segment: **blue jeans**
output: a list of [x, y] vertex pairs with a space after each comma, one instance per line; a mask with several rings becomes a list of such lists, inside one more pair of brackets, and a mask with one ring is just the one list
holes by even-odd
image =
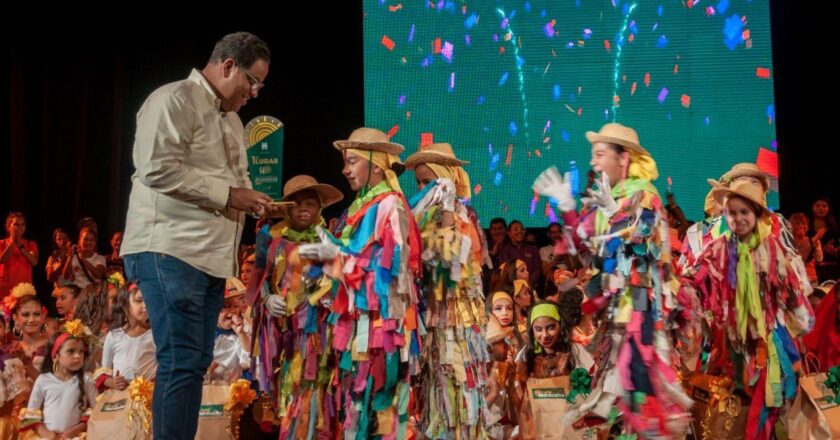
[[152, 328], [158, 366], [155, 383], [153, 405], [153, 436], [156, 440], [185, 439], [193, 440], [196, 433], [202, 393], [203, 378], [212, 360], [216, 326], [219, 314], [224, 302], [224, 279], [211, 276], [172, 256], [153, 252], [143, 252], [124, 256], [127, 280], [136, 280], [144, 298]]

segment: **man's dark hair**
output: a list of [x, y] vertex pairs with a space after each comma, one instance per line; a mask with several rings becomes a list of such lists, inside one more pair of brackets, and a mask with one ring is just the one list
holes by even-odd
[[500, 217], [495, 217], [497, 218], [493, 218], [490, 222], [490, 226], [497, 224], [501, 224], [506, 228], [508, 227], [507, 223], [505, 219]]
[[237, 66], [248, 68], [259, 59], [263, 59], [270, 64], [270, 51], [268, 45], [258, 37], [248, 32], [236, 32], [224, 36], [216, 43], [210, 58], [209, 63], [217, 63], [232, 58]]

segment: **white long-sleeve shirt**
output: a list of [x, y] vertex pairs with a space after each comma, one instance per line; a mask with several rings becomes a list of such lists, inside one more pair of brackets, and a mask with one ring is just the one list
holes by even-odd
[[137, 126], [133, 152], [134, 173], [125, 230], [120, 255], [150, 251], [173, 256], [210, 275], [222, 278], [234, 276], [236, 269], [236, 255], [244, 221], [244, 213], [225, 209], [230, 187], [251, 187], [243, 136], [244, 130], [241, 120], [235, 112], [220, 111], [220, 100], [202, 74], [194, 69], [187, 79], [165, 85], [152, 92], [137, 114]]
[[146, 379], [152, 380], [156, 377], [157, 364], [155, 352], [155, 346], [151, 329], [136, 337], [129, 336], [123, 329], [113, 329], [106, 335], [103, 347], [102, 366], [110, 369], [114, 372], [118, 372], [129, 381], [138, 376], [142, 376]]

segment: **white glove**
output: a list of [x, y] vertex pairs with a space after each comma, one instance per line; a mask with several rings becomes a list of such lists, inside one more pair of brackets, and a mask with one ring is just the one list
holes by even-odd
[[601, 173], [601, 181], [597, 188], [598, 189], [587, 189], [587, 194], [590, 196], [582, 198], [583, 203], [589, 205], [596, 206], [603, 211], [604, 215], [608, 218], [612, 217], [620, 209], [611, 194], [611, 187], [609, 182], [609, 178], [606, 173]]
[[333, 243], [332, 238], [328, 231], [319, 226], [316, 231], [321, 241], [320, 243], [301, 244], [298, 248], [298, 253], [301, 258], [304, 258], [317, 261], [328, 261], [335, 258], [339, 251], [339, 247]]
[[265, 301], [265, 307], [269, 314], [273, 317], [281, 317], [286, 315], [287, 306], [285, 300], [281, 296], [274, 294], [268, 296]]
[[436, 187], [433, 190], [434, 193], [433, 198], [434, 203], [440, 202], [443, 211], [454, 212], [454, 204], [456, 195], [455, 192], [455, 186], [452, 180], [448, 178], [438, 178]]
[[568, 172], [562, 177], [556, 167], [551, 167], [542, 172], [535, 180], [532, 186], [533, 190], [542, 195], [554, 198], [558, 203], [558, 208], [563, 212], [569, 212], [575, 210], [576, 206], [576, 201], [572, 195], [570, 181], [570, 176]]

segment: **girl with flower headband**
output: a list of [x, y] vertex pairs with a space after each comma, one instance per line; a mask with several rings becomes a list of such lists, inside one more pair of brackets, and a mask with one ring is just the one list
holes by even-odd
[[16, 433], [18, 428], [17, 414], [25, 406], [30, 394], [32, 386], [38, 375], [46, 350], [48, 339], [44, 331], [44, 322], [46, 311], [38, 298], [34, 287], [28, 283], [20, 283], [12, 289], [12, 293], [3, 300], [4, 311], [12, 317], [12, 332], [14, 339], [10, 344], [2, 348], [2, 385], [0, 395], [0, 438], [11, 438], [12, 433]]
[[21, 423], [20, 434], [22, 439], [37, 438], [49, 439], [58, 437], [69, 439], [80, 437], [87, 430], [87, 420], [95, 403], [95, 387], [91, 378], [84, 374], [83, 367], [89, 343], [97, 340], [79, 319], [64, 323], [50, 344], [42, 369], [42, 373], [35, 382], [27, 407], [20, 414]]
[[150, 327], [148, 315], [141, 291], [134, 283], [129, 283], [126, 289], [120, 289], [114, 306], [110, 332], [105, 336], [102, 353], [102, 367], [96, 370], [94, 377], [98, 390], [107, 388], [123, 390], [127, 387], [129, 382], [138, 377], [142, 377], [147, 380], [155, 380], [157, 368], [157, 362], [155, 354], [155, 346]]
[[749, 396], [746, 428], [745, 439], [768, 439], [773, 437], [775, 424], [783, 410], [796, 397], [801, 364], [799, 352], [794, 341], [799, 336], [810, 331], [814, 324], [814, 315], [789, 250], [782, 242], [781, 225], [767, 207], [761, 182], [749, 180], [734, 180], [729, 187], [714, 184], [713, 194], [723, 205], [728, 229], [706, 246], [694, 266], [688, 269], [681, 279], [682, 285], [678, 299], [685, 309], [681, 316], [690, 327], [702, 323], [712, 347], [704, 369], [710, 374], [733, 377], [736, 388]]

